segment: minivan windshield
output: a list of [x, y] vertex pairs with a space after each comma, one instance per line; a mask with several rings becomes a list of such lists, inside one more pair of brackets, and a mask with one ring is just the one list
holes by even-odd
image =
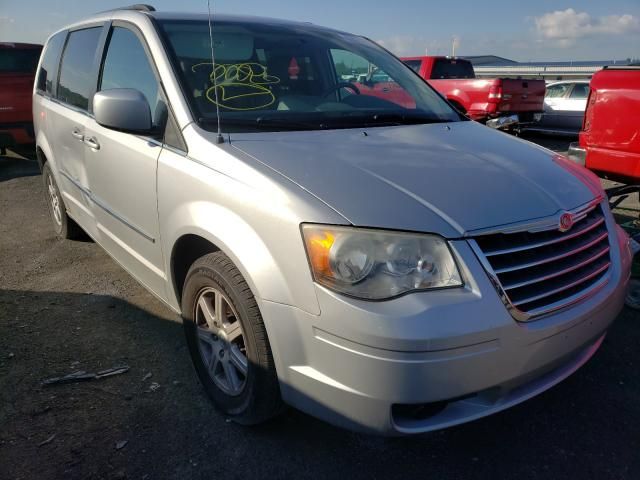
[[466, 120], [446, 103], [431, 87], [399, 60], [371, 41], [361, 37], [299, 24], [280, 24], [216, 20], [213, 27], [215, 69], [212, 63], [208, 24], [206, 20], [159, 20], [160, 28], [181, 81], [184, 93], [199, 124], [210, 131], [216, 129], [216, 111], [218, 106], [223, 132], [306, 130], [371, 127], [395, 125], [452, 122]]

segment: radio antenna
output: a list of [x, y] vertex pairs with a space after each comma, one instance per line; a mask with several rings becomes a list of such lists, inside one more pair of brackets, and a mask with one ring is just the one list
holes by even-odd
[[210, 42], [211, 55], [212, 65], [212, 74], [214, 86], [214, 91], [216, 108], [217, 130], [217, 144], [224, 144], [224, 139], [221, 130], [221, 126], [218, 96], [216, 69], [214, 50], [213, 30], [212, 23], [212, 19], [211, 8], [210, 4], [211, 0], [207, 0], [208, 16], [208, 22]]

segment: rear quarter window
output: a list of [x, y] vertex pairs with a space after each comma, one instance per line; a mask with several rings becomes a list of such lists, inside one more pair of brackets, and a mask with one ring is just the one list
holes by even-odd
[[64, 45], [64, 41], [66, 37], [66, 32], [60, 32], [52, 37], [46, 45], [39, 71], [38, 70], [37, 86], [37, 90], [49, 94], [53, 94], [54, 85], [54, 81], [57, 75], [61, 52]]
[[89, 98], [96, 87], [97, 81], [97, 74], [94, 68], [97, 48], [102, 30], [102, 26], [70, 32], [63, 55], [57, 96], [59, 100], [84, 110], [88, 110]]

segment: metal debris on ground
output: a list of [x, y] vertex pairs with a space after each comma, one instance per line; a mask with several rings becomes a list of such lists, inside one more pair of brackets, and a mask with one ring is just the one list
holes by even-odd
[[77, 371], [61, 377], [55, 377], [44, 380], [42, 384], [46, 386], [59, 384], [63, 384], [87, 381], [97, 380], [108, 377], [125, 373], [131, 368], [127, 365], [123, 365], [93, 373], [88, 373], [84, 371]]
[[128, 440], [124, 440], [117, 442], [115, 445], [116, 450], [119, 450], [123, 448], [128, 444]]
[[151, 378], [153, 374], [150, 372], [148, 372], [142, 379], [142, 381], [145, 381]]
[[39, 443], [38, 446], [39, 447], [40, 447], [52, 442], [55, 439], [56, 435], [57, 434], [53, 434], [45, 440]]
[[152, 382], [149, 387], [149, 391], [153, 392], [154, 391], [158, 390], [160, 388], [160, 384], [156, 382]]

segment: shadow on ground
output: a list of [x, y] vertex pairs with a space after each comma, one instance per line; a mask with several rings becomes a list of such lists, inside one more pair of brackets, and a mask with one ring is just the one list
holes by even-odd
[[[157, 315], [109, 295], [0, 290], [0, 426], [0, 462], [7, 478], [245, 478], [251, 476], [271, 478], [532, 478], [639, 478], [640, 424], [640, 382], [636, 367], [640, 337], [640, 322], [635, 312], [624, 310], [596, 357], [567, 381], [541, 396], [509, 411], [466, 425], [417, 437], [390, 439], [365, 436], [338, 429], [293, 410], [258, 428], [246, 428], [230, 423], [212, 409], [197, 380], [184, 343], [181, 324], [170, 314]], [[122, 364], [130, 365], [130, 372], [98, 381], [46, 387], [41, 380], [81, 370], [92, 372]]]
[[16, 178], [38, 175], [40, 174], [39, 168], [37, 162], [33, 160], [29, 160], [13, 156], [0, 156], [0, 182], [2, 182]]

